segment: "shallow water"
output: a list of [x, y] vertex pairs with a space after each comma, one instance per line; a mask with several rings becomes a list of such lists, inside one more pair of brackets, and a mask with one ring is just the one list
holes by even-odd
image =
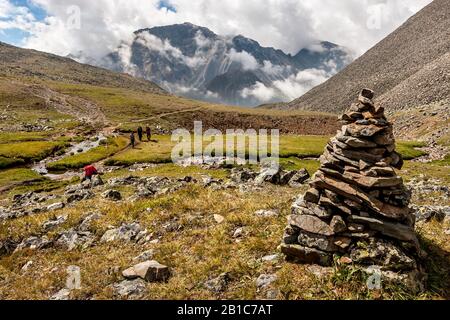
[[48, 163], [60, 160], [72, 155], [84, 153], [99, 146], [101, 142], [107, 139], [102, 133], [99, 134], [81, 142], [72, 144], [63, 155], [57, 156], [52, 156], [34, 164], [31, 168], [32, 170], [49, 179], [54, 180], [64, 180], [71, 179], [72, 177], [80, 175], [81, 173], [76, 171], [70, 170], [63, 173], [58, 174], [54, 173], [49, 173], [46, 167]]

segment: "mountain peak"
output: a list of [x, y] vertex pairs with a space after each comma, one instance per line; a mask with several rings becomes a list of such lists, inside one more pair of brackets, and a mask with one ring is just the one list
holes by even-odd
[[[344, 65], [347, 57], [344, 51], [335, 50], [338, 46], [328, 42], [319, 43], [317, 50], [304, 50], [293, 56], [273, 47], [263, 47], [256, 41], [241, 34], [231, 37], [217, 35], [209, 29], [186, 22], [181, 24], [176, 24], [142, 29], [135, 32], [135, 40], [125, 54], [119, 50], [110, 56], [113, 63], [106, 67], [121, 71], [130, 72], [135, 75], [155, 82], [171, 92], [191, 98], [202, 99], [213, 102], [251, 106], [269, 102], [289, 101], [292, 97], [292, 91], [288, 89], [284, 92], [273, 85], [278, 82], [283, 88], [301, 88], [299, 95], [303, 92], [302, 86], [309, 86], [316, 81], [315, 76], [322, 80], [325, 74], [330, 76]], [[297, 81], [297, 74], [306, 69], [318, 69], [313, 80], [306, 83], [288, 83], [283, 86], [283, 82]], [[148, 33], [153, 37], [146, 37], [144, 33]], [[329, 65], [329, 59], [334, 61]]]
[[214, 32], [209, 29], [205, 27], [198, 26], [188, 22], [180, 24], [176, 24], [161, 26], [156, 26], [156, 27], [140, 29], [134, 32], [135, 35], [138, 35], [144, 32], [148, 32], [152, 34], [157, 36], [167, 34], [172, 36], [174, 33], [178, 33], [184, 36], [190, 36], [194, 35], [199, 31], [206, 37], [215, 37], [217, 36]]

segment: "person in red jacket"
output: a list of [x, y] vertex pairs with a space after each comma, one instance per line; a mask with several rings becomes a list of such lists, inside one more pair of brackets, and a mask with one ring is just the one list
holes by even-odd
[[98, 174], [98, 172], [96, 168], [92, 165], [87, 165], [89, 166], [85, 166], [83, 170], [84, 170], [84, 178], [83, 176], [82, 182], [86, 180], [91, 180], [94, 175]]

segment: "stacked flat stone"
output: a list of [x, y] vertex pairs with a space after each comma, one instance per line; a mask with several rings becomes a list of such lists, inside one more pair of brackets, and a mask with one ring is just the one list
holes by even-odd
[[334, 256], [347, 256], [346, 261], [369, 266], [377, 265], [386, 270], [417, 270], [416, 258], [420, 251], [417, 238], [414, 230], [415, 218], [409, 207], [410, 193], [404, 186], [402, 178], [397, 175], [394, 169], [402, 169], [403, 163], [401, 155], [395, 151], [395, 143], [392, 124], [387, 121], [382, 107], [376, 107], [373, 102], [374, 92], [369, 89], [363, 89], [358, 100], [339, 120], [344, 124], [335, 137], [331, 139], [320, 159], [321, 167], [312, 180], [310, 189], [294, 203], [281, 248], [283, 253], [291, 260], [303, 263], [312, 263], [327, 266], [332, 265]]

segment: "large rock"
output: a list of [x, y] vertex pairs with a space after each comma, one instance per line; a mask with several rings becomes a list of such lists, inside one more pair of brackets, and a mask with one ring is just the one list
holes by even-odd
[[17, 243], [16, 243], [10, 239], [5, 239], [7, 240], [0, 240], [0, 257], [4, 255], [8, 255], [12, 253], [13, 253], [17, 246]]
[[373, 265], [381, 266], [385, 270], [414, 270], [417, 266], [415, 260], [403, 252], [399, 247], [388, 241], [381, 239], [372, 238], [367, 240], [358, 242], [357, 245], [350, 250], [350, 257], [354, 263], [358, 263], [370, 266]]
[[134, 280], [125, 280], [119, 283], [114, 284], [112, 287], [115, 295], [120, 296], [118, 297], [125, 298], [134, 299], [141, 298], [146, 289], [146, 284], [144, 280], [140, 279], [136, 279]]
[[53, 219], [46, 221], [42, 226], [44, 230], [44, 231], [48, 232], [54, 229], [63, 224], [64, 224], [67, 219], [67, 215], [62, 215], [57, 217], [56, 217]]
[[43, 249], [49, 247], [53, 244], [47, 237], [48, 236], [44, 236], [40, 238], [35, 236], [33, 236], [24, 240], [16, 247], [15, 251], [19, 251], [25, 249], [38, 250]]
[[277, 280], [277, 276], [274, 274], [262, 274], [256, 279], [255, 283], [258, 289], [263, 289], [268, 287]]
[[354, 216], [349, 217], [349, 221], [354, 223], [368, 226], [371, 229], [379, 232], [386, 236], [394, 238], [400, 240], [404, 241], [408, 241], [418, 243], [417, 237], [413, 228], [407, 226], [402, 224], [385, 221], [371, 217], [363, 217], [354, 215]]
[[332, 255], [323, 251], [299, 245], [282, 244], [281, 249], [282, 253], [286, 255], [288, 259], [297, 262], [313, 264], [318, 264], [324, 266], [332, 266]]
[[91, 186], [94, 187], [100, 186], [104, 185], [104, 183], [100, 175], [95, 175], [92, 179]]
[[332, 191], [358, 203], [363, 203], [371, 209], [379, 214], [389, 218], [401, 220], [405, 219], [410, 213], [410, 209], [406, 207], [398, 207], [385, 203], [384, 203], [361, 190], [359, 188], [333, 178], [327, 177], [320, 173], [316, 175], [316, 180], [313, 181], [312, 185], [319, 188], [331, 190]]
[[336, 136], [336, 140], [339, 141], [344, 144], [351, 148], [371, 148], [378, 147], [376, 143], [366, 139], [351, 137], [353, 136], [346, 136], [341, 133], [341, 132]]
[[359, 138], [369, 138], [384, 131], [386, 128], [373, 125], [366, 125], [350, 124], [352, 125], [344, 126], [342, 129], [343, 134], [347, 136], [351, 136]]
[[65, 206], [65, 204], [61, 202], [57, 202], [59, 203], [55, 203], [48, 206], [47, 209], [49, 211], [55, 211], [61, 209], [63, 209]]
[[135, 279], [140, 278], [148, 282], [164, 282], [168, 280], [170, 276], [170, 271], [168, 267], [159, 263], [154, 260], [150, 260], [152, 261], [148, 261], [140, 263], [123, 271], [122, 275], [127, 279], [131, 279], [131, 280]]
[[222, 274], [205, 282], [204, 285], [207, 289], [215, 293], [220, 293], [226, 290], [226, 288], [231, 279], [229, 273], [222, 273]]
[[71, 203], [78, 202], [84, 200], [93, 198], [95, 196], [93, 192], [89, 190], [79, 190], [75, 192], [70, 194], [67, 199], [67, 203]]
[[309, 172], [305, 169], [300, 169], [302, 170], [297, 171], [290, 179], [288, 183], [291, 187], [297, 187], [303, 185], [310, 177], [310, 176]]
[[308, 232], [326, 236], [331, 236], [335, 234], [334, 230], [330, 226], [329, 224], [323, 221], [319, 218], [315, 216], [305, 215], [291, 215], [289, 218], [289, 224], [300, 229]]
[[65, 250], [69, 251], [73, 250], [77, 248], [82, 248], [84, 249], [90, 247], [94, 243], [95, 239], [94, 235], [92, 233], [85, 231], [78, 231], [71, 229], [61, 233], [58, 239], [55, 244], [56, 246]]
[[269, 182], [275, 184], [279, 184], [281, 179], [281, 169], [279, 165], [275, 164], [271, 164], [271, 165], [266, 167], [262, 167], [260, 172], [258, 176], [257, 176], [255, 180], [255, 184], [259, 185], [264, 183], [265, 182]]
[[246, 168], [233, 168], [231, 172], [231, 180], [236, 183], [247, 183], [254, 180], [257, 176], [257, 173], [254, 172]]
[[300, 232], [298, 239], [298, 243], [303, 246], [316, 249], [327, 252], [344, 252], [349, 246], [352, 240], [348, 237], [328, 237], [310, 233], [306, 232]]
[[105, 232], [100, 241], [102, 242], [125, 241], [130, 241], [134, 240], [137, 241], [139, 236], [143, 230], [142, 230], [141, 226], [137, 223], [132, 223], [128, 224], [124, 224], [118, 228], [111, 229]]
[[118, 201], [122, 200], [122, 196], [120, 192], [116, 190], [107, 190], [101, 195], [106, 199], [112, 200], [114, 201]]
[[92, 226], [92, 222], [93, 222], [100, 219], [103, 216], [99, 213], [91, 213], [82, 220], [77, 229], [81, 231], [90, 231], [90, 230]]

